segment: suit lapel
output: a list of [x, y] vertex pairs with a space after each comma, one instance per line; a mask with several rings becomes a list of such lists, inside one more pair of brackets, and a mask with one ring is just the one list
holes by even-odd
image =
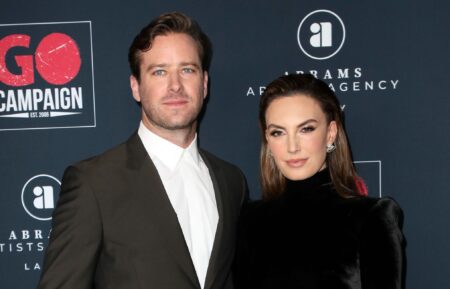
[[145, 206], [146, 217], [149, 221], [157, 224], [163, 241], [174, 260], [189, 277], [195, 287], [200, 288], [198, 280], [183, 233], [176, 214], [171, 204], [158, 173], [158, 172], [136, 132], [128, 141], [128, 167], [134, 171], [133, 176], [136, 176], [135, 187], [138, 205]]
[[204, 153], [200, 151], [202, 157], [209, 170], [214, 189], [215, 195], [219, 218], [216, 232], [208, 267], [207, 272], [204, 289], [211, 288], [214, 282], [221, 267], [221, 262], [222, 258], [220, 258], [222, 252], [221, 247], [223, 246], [224, 238], [223, 238], [226, 234], [224, 225], [224, 221], [227, 217], [224, 208], [227, 206], [223, 203], [227, 201], [226, 200], [224, 193], [226, 193], [226, 183], [223, 179], [220, 167], [210, 160]]

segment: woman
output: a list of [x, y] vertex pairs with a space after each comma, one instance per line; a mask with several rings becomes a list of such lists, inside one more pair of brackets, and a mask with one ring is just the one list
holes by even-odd
[[325, 83], [310, 75], [289, 75], [278, 78], [268, 85], [261, 99], [259, 117], [262, 136], [261, 161], [261, 173], [263, 200], [251, 203], [243, 210], [238, 236], [235, 277], [236, 288], [294, 288], [315, 289], [320, 288], [335, 289], [346, 288], [379, 289], [402, 288], [404, 272], [404, 239], [401, 230], [403, 219], [401, 208], [391, 199], [387, 198], [376, 199], [368, 197], [365, 185], [355, 172], [343, 124], [339, 102], [334, 94]]

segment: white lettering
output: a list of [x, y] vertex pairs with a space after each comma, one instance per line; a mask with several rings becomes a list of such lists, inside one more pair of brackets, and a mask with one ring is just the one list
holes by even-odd
[[311, 74], [317, 78], [318, 77], [317, 74], [318, 76], [318, 71], [316, 70], [311, 70], [309, 71], [310, 73]]
[[77, 108], [81, 109], [83, 108], [83, 104], [82, 99], [83, 101], [82, 94], [82, 89], [81, 87], [75, 88], [77, 87], [73, 87], [71, 88], [72, 104], [72, 109], [77, 109]]
[[6, 111], [12, 111], [10, 110], [17, 111], [17, 105], [16, 100], [14, 96], [14, 91], [10, 90], [8, 92], [6, 108]]
[[32, 107], [32, 101], [31, 90], [27, 89], [25, 92], [25, 94], [23, 90], [18, 90], [18, 101], [19, 105], [18, 110], [21, 111], [29, 111], [33, 110]]
[[343, 91], [344, 92], [348, 90], [348, 84], [346, 82], [342, 82], [339, 86], [340, 91]]
[[[0, 112], [4, 112], [6, 108], [5, 104], [3, 103], [4, 102], [0, 103]], [[0, 98], [5, 98], [5, 94], [1, 89], [0, 92]]]
[[338, 69], [338, 78], [340, 79], [345, 78], [343, 79], [348, 79], [349, 77], [349, 69], [347, 68], [345, 69]]
[[42, 234], [42, 230], [34, 230], [35, 234], [35, 239], [43, 239]]
[[[39, 264], [40, 263], [34, 263], [34, 265], [32, 265], [33, 267], [32, 269], [35, 271], [41, 270], [41, 268]], [[24, 263], [24, 270], [27, 271], [31, 271], [31, 268], [29, 264], [28, 263]]]
[[398, 85], [399, 80], [394, 80], [396, 81], [392, 80], [391, 79], [392, 86], [393, 84], [393, 89], [396, 89], [397, 87], [397, 83]]
[[[0, 112], [19, 112], [23, 111], [28, 112], [47, 110], [52, 111], [62, 109], [66, 110], [73, 109], [83, 109], [83, 94], [82, 87], [64, 87], [62, 88], [30, 89], [20, 89], [4, 91], [0, 90]], [[250, 87], [247, 94], [254, 94], [254, 90]]]
[[259, 91], [259, 92], [261, 96], [264, 92], [266, 87], [264, 86], [260, 86]]
[[12, 230], [9, 237], [9, 240], [17, 240], [17, 237], [14, 231], [15, 230]]
[[28, 246], [28, 250], [31, 252], [32, 251], [32, 247], [33, 243], [29, 242], [25, 244]]
[[38, 104], [42, 102], [43, 100], [43, 94], [42, 90], [38, 89], [33, 89], [33, 110], [38, 110]]
[[369, 90], [367, 89], [373, 90], [373, 83], [374, 85], [373, 81], [366, 81], [365, 84], [365, 90]]
[[61, 108], [66, 110], [70, 108], [71, 104], [71, 100], [69, 95], [68, 97], [68, 95], [70, 91], [66, 88], [62, 88], [60, 92], [60, 102]]
[[331, 74], [330, 70], [327, 69], [324, 76], [324, 79], [332, 79], [333, 78]]
[[248, 91], [247, 92], [246, 96], [252, 95], [255, 96], [255, 94], [252, 87], [249, 87]]
[[[54, 99], [50, 89], [45, 89], [44, 93], [44, 97], [43, 110], [49, 110], [47, 109], [53, 110], [57, 109], [54, 104]], [[56, 98], [57, 100], [57, 97]]]

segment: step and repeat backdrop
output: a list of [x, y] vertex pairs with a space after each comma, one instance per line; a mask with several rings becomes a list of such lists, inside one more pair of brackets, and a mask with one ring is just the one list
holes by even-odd
[[41, 273], [43, 256], [51, 230], [51, 215], [58, 198], [60, 182], [64, 169], [70, 164], [97, 154], [127, 139], [138, 128], [139, 108], [132, 98], [129, 86], [128, 48], [136, 33], [153, 18], [164, 12], [181, 11], [196, 19], [213, 42], [214, 53], [210, 74], [210, 87], [206, 110], [200, 123], [199, 138], [202, 147], [241, 167], [247, 177], [251, 197], [257, 199], [260, 195], [258, 175], [259, 135], [257, 120], [258, 100], [267, 83], [281, 75], [291, 73], [311, 73], [327, 82], [340, 99], [357, 168], [366, 181], [371, 196], [391, 196], [400, 203], [405, 213], [404, 232], [408, 241], [407, 289], [449, 288], [450, 258], [450, 191], [448, 183], [450, 172], [450, 36], [450, 3], [446, 1], [320, 1], [136, 1], [40, 1], [2, 0], [0, 6], [0, 287], [6, 289], [34, 289]]

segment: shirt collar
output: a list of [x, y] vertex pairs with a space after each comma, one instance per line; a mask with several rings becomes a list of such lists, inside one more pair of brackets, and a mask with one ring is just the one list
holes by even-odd
[[191, 161], [196, 165], [198, 165], [200, 160], [197, 144], [197, 133], [189, 146], [185, 149], [159, 136], [148, 129], [141, 120], [138, 132], [138, 134], [142, 141], [147, 152], [152, 159], [156, 158], [164, 164], [168, 168], [173, 171], [177, 166], [180, 160], [183, 156], [185, 154], [190, 157]]

